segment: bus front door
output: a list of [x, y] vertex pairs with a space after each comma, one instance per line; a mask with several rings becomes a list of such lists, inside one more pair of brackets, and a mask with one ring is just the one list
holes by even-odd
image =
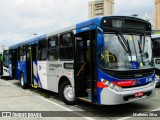
[[[83, 37], [79, 37], [75, 38], [75, 62], [74, 66], [75, 70], [75, 96], [82, 100], [90, 102], [94, 102], [97, 100], [96, 93], [96, 75], [96, 71], [95, 54], [95, 49], [93, 44], [95, 39], [94, 38], [89, 35], [91, 35], [89, 31], [88, 33], [83, 33], [78, 36], [82, 36]], [[93, 34], [95, 35], [94, 32]]]

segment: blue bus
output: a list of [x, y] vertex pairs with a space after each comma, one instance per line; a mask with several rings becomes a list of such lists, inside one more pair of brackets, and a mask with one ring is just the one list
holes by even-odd
[[127, 103], [145, 98], [151, 97], [154, 93], [155, 83], [154, 79], [155, 72], [151, 53], [151, 24], [148, 22], [138, 18], [123, 16], [102, 16], [85, 21], [70, 27], [34, 38], [9, 47], [10, 60], [9, 61], [9, 72], [11, 77], [20, 81], [22, 88], [26, 88], [31, 87], [44, 89], [58, 93], [63, 102], [70, 105], [76, 104], [78, 100], [81, 100], [100, 105], [114, 105]]

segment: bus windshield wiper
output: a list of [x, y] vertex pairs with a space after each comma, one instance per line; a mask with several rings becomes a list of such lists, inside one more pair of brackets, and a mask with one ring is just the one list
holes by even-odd
[[118, 32], [118, 36], [117, 34], [119, 41], [126, 52], [130, 54], [131, 57], [131, 51], [128, 40], [125, 39], [122, 33]]

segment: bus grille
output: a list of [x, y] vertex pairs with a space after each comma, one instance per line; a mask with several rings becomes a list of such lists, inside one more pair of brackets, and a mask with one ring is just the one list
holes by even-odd
[[118, 79], [131, 79], [140, 78], [152, 76], [154, 74], [155, 70], [154, 68], [146, 69], [133, 70], [119, 71], [115, 70], [103, 69], [102, 67], [102, 71], [108, 74], [109, 75], [114, 77]]
[[[120, 74], [118, 75], [117, 73], [116, 78], [123, 79], [128, 79], [141, 78], [151, 76], [153, 75], [153, 72], [148, 72], [144, 73], [140, 73], [136, 74], [137, 73], [133, 74]], [[139, 76], [138, 77], [138, 75], [139, 75]]]

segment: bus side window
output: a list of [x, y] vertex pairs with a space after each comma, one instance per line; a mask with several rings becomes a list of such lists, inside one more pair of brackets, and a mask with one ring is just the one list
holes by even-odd
[[23, 61], [23, 46], [20, 46], [18, 49], [18, 61]]
[[26, 46], [23, 46], [23, 61], [26, 61]]
[[60, 44], [59, 55], [60, 59], [67, 60], [72, 60], [73, 58], [73, 34], [71, 33], [67, 33], [60, 35]]
[[55, 61], [59, 60], [58, 59], [58, 47], [57, 49], [58, 41], [58, 36], [54, 36], [48, 39], [48, 60]]
[[38, 44], [39, 44], [39, 48], [38, 46], [39, 50], [39, 60], [46, 60], [47, 58], [47, 48], [46, 39], [42, 39], [44, 40], [40, 40]]
[[73, 35], [72, 33], [66, 33], [60, 36], [60, 47], [71, 46], [73, 46], [73, 37], [72, 39]]

